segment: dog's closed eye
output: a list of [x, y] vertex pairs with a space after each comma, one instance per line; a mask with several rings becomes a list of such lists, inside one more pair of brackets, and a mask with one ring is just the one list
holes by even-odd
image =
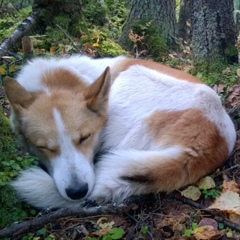
[[47, 151], [52, 153], [56, 153], [57, 151], [57, 149], [53, 148], [49, 148], [46, 146], [38, 146], [39, 149], [43, 151]]
[[78, 143], [81, 144], [83, 143], [90, 138], [91, 134], [90, 133], [88, 134], [81, 136]]

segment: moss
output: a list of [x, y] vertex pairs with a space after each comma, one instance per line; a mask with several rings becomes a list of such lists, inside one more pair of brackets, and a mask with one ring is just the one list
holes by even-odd
[[[0, 157], [1, 160], [0, 165], [3, 160], [7, 160], [13, 154], [14, 154], [15, 149], [15, 145], [12, 134], [11, 135], [10, 128], [10, 123], [9, 119], [4, 116], [2, 108], [0, 106], [0, 124], [1, 128], [0, 135], [0, 153], [2, 153]], [[1, 171], [1, 166], [0, 169]]]
[[100, 45], [100, 49], [102, 54], [104, 57], [109, 56], [113, 57], [121, 55], [126, 55], [127, 53], [120, 45], [109, 39], [102, 41]]
[[69, 23], [70, 25], [71, 20], [68, 15], [60, 15], [56, 17], [55, 17], [53, 21], [54, 24], [58, 24], [59, 25], [65, 29], [68, 29]]
[[17, 197], [14, 190], [10, 185], [9, 182], [13, 178], [19, 173], [24, 166], [29, 166], [36, 160], [32, 157], [22, 157], [18, 156], [17, 145], [12, 134], [10, 130], [10, 121], [3, 113], [2, 107], [0, 105], [0, 124], [1, 128], [0, 135], [0, 207], [0, 230], [8, 225], [25, 217], [30, 214], [31, 208], [27, 205], [22, 203]]

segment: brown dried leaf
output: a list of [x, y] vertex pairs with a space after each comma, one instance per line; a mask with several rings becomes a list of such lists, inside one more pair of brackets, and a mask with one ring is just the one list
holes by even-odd
[[226, 213], [240, 215], [240, 198], [238, 193], [230, 191], [224, 191], [226, 192], [222, 192], [220, 196], [216, 199], [215, 200], [213, 204], [209, 206], [209, 209], [218, 209]]
[[219, 231], [212, 226], [203, 226], [196, 228], [194, 231], [194, 236], [196, 239], [197, 240], [205, 240], [205, 239], [209, 240], [213, 239], [217, 239], [222, 236], [225, 232], [223, 231]]
[[218, 228], [218, 224], [214, 219], [210, 218], [201, 218], [203, 219], [199, 222], [198, 227], [207, 226], [211, 226], [215, 229], [217, 230]]
[[232, 71], [230, 67], [228, 67], [222, 71], [222, 75], [223, 74], [231, 73]]
[[101, 237], [106, 235], [110, 232], [111, 228], [103, 228], [105, 229], [101, 229], [97, 231], [93, 232], [88, 235], [91, 237], [95, 237], [96, 236]]
[[234, 181], [224, 181], [223, 184], [223, 190], [222, 192], [230, 191], [239, 193], [240, 191], [238, 184]]

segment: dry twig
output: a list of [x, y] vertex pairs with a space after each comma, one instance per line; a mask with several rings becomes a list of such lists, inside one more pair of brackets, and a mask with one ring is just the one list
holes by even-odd
[[8, 237], [11, 237], [15, 238], [28, 232], [36, 230], [42, 227], [46, 224], [56, 221], [58, 219], [69, 216], [82, 216], [80, 217], [93, 216], [103, 214], [115, 214], [113, 215], [121, 214], [127, 212], [131, 209], [131, 205], [129, 206], [122, 204], [121, 204], [117, 206], [110, 204], [109, 205], [103, 206], [94, 207], [86, 208], [66, 208], [60, 209], [56, 211], [31, 220], [19, 223], [14, 224], [9, 227], [5, 229], [0, 231], [0, 239]]

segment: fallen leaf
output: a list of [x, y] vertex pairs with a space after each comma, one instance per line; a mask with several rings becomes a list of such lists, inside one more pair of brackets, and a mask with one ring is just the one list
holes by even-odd
[[238, 70], [236, 71], [238, 76], [240, 77], [240, 69], [236, 69]]
[[181, 190], [181, 195], [194, 201], [196, 201], [200, 198], [201, 194], [201, 192], [197, 187], [193, 186], [189, 186], [188, 188], [182, 191]]
[[[218, 198], [216, 198], [213, 204], [209, 206], [209, 209], [217, 209], [223, 212], [228, 214], [230, 220], [235, 223], [240, 224], [240, 197], [238, 193], [233, 191], [227, 190], [225, 189]], [[230, 183], [232, 184], [231, 186], [229, 182], [227, 185], [225, 182], [225, 188], [232, 188], [234, 185], [234, 190], [236, 190], [234, 183]]]
[[101, 237], [107, 235], [111, 230], [111, 228], [103, 228], [105, 229], [101, 229], [97, 231], [90, 233], [89, 236], [92, 237], [96, 236]]
[[222, 192], [230, 191], [239, 193], [240, 191], [238, 184], [234, 181], [224, 181], [223, 184], [223, 190]]
[[223, 74], [231, 73], [232, 71], [230, 67], [228, 67], [222, 71], [222, 75]]
[[202, 218], [200, 222], [198, 223], [198, 227], [207, 226], [211, 226], [215, 229], [217, 230], [218, 228], [218, 224], [214, 219], [210, 218]]
[[225, 233], [225, 231], [219, 231], [212, 226], [203, 226], [196, 228], [194, 231], [194, 236], [196, 239], [197, 240], [205, 240], [205, 239], [209, 240], [213, 239], [217, 239]]
[[204, 190], [211, 189], [215, 187], [216, 185], [214, 181], [210, 176], [207, 176], [199, 180], [197, 184], [199, 189]]

